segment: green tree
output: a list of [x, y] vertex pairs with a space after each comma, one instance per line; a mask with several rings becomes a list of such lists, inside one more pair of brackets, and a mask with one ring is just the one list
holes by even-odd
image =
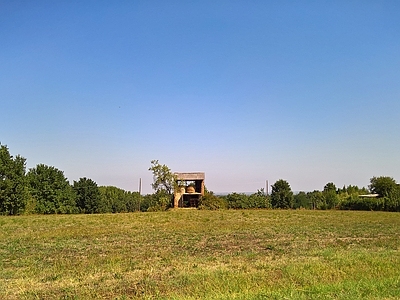
[[378, 194], [380, 198], [381, 197], [390, 197], [396, 191], [397, 187], [396, 181], [391, 177], [383, 176], [379, 177], [373, 177], [370, 179], [370, 183], [369, 188], [371, 192], [371, 193]]
[[126, 192], [122, 189], [112, 186], [100, 186], [99, 189], [101, 196], [101, 200], [99, 206], [99, 212], [104, 213], [114, 213], [127, 212], [126, 203]]
[[353, 195], [359, 196], [360, 195], [365, 195], [369, 194], [369, 190], [364, 187], [360, 188], [358, 186], [348, 185], [347, 187], [345, 186], [344, 185], [342, 189], [338, 189], [338, 196], [339, 194], [340, 198], [345, 199], [350, 196]]
[[76, 205], [81, 212], [86, 213], [98, 213], [100, 204], [101, 198], [100, 192], [96, 182], [85, 177], [78, 180], [80, 181], [74, 181], [73, 185], [73, 189], [76, 194]]
[[337, 189], [334, 183], [332, 182], [327, 183], [324, 187], [324, 192], [332, 192], [336, 193]]
[[25, 179], [26, 159], [18, 155], [15, 158], [9, 154], [9, 150], [6, 145], [0, 145], [0, 214], [13, 215], [21, 214], [24, 210], [28, 196]]
[[248, 197], [248, 199], [249, 205], [248, 203], [249, 208], [271, 208], [270, 197], [268, 197], [265, 193], [264, 188], [259, 189], [261, 190], [257, 190], [257, 192], [252, 194]]
[[45, 214], [74, 213], [78, 212], [75, 200], [75, 195], [70, 184], [62, 171], [54, 167], [42, 164], [38, 164], [35, 168], [30, 169], [27, 176], [29, 191], [35, 202], [35, 212]]
[[161, 165], [158, 160], [152, 160], [151, 162], [151, 166], [148, 171], [152, 171], [153, 175], [153, 180], [152, 187], [156, 192], [165, 191], [168, 195], [172, 195], [174, 189], [176, 185], [177, 179], [176, 175], [172, 173], [169, 167], [165, 165]]
[[323, 194], [322, 192], [318, 190], [314, 190], [313, 192], [308, 192], [307, 195], [308, 199], [309, 197], [311, 209], [319, 209], [324, 208], [325, 205], [324, 200]]
[[400, 186], [397, 184], [393, 191], [391, 192], [389, 197], [384, 197], [384, 202], [386, 212], [387, 211], [392, 211], [399, 212], [400, 210]]
[[311, 208], [310, 201], [309, 197], [307, 195], [304, 191], [300, 191], [300, 192], [294, 195], [294, 204], [293, 208], [307, 208], [307, 209]]
[[389, 211], [400, 211], [400, 185], [396, 183], [396, 181], [392, 177], [383, 176], [379, 177], [372, 177], [370, 181], [369, 190], [370, 188], [371, 193], [378, 194], [380, 198], [384, 198], [384, 210]]
[[331, 182], [328, 182], [324, 187], [323, 193], [324, 199], [325, 205], [326, 203], [326, 208], [329, 209], [336, 208], [339, 202], [339, 198], [337, 194], [337, 190], [335, 184]]
[[172, 199], [170, 195], [164, 190], [159, 190], [152, 194], [150, 194], [146, 195], [141, 198], [142, 201], [140, 205], [140, 210], [143, 211], [164, 211], [170, 208]]
[[294, 199], [293, 193], [289, 184], [287, 181], [280, 179], [273, 185], [272, 184], [271, 200], [271, 204], [273, 208], [279, 208], [288, 209], [293, 207]]
[[338, 189], [338, 193], [339, 203], [338, 208], [346, 210], [382, 210], [384, 200], [368, 197], [358, 197], [361, 195], [367, 195], [370, 193], [369, 190], [364, 187], [360, 188], [357, 186], [348, 185], [347, 187], [344, 185], [342, 189]]
[[147, 208], [147, 211], [164, 211], [171, 207], [172, 197], [166, 190], [159, 190], [151, 196], [153, 196], [153, 201], [152, 205]]
[[248, 205], [248, 197], [246, 194], [242, 193], [237, 193], [233, 192], [235, 193], [228, 194], [226, 198], [228, 204], [228, 208], [233, 209], [245, 209], [249, 208]]
[[139, 192], [133, 192], [127, 191], [125, 196], [126, 202], [126, 208], [128, 212], [133, 212], [138, 211], [140, 210], [140, 206], [142, 201], [142, 197]]
[[200, 198], [199, 205], [198, 209], [212, 210], [227, 209], [228, 207], [228, 202], [227, 204], [226, 198], [220, 197], [216, 195], [212, 191], [208, 191], [206, 187], [205, 190], [204, 195]]
[[385, 206], [385, 198], [364, 197], [362, 198], [357, 194], [350, 194], [347, 198], [340, 203], [339, 208], [343, 210], [358, 210], [375, 211], [379, 211], [384, 210]]
[[113, 213], [130, 212], [139, 211], [139, 209], [142, 209], [143, 202], [142, 196], [137, 192], [132, 192], [123, 190], [123, 189], [112, 186], [99, 186], [100, 196], [100, 200], [98, 206], [98, 213]]

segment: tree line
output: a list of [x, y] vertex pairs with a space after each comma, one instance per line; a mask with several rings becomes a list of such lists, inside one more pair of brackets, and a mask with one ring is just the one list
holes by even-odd
[[[176, 183], [176, 179], [171, 171], [166, 165], [162, 165], [156, 160], [152, 161], [149, 169], [153, 174], [154, 184], [152, 184], [155, 193], [142, 196], [137, 192], [131, 192], [112, 186], [98, 186], [96, 182], [89, 178], [83, 177], [71, 184], [65, 176], [64, 172], [52, 166], [41, 164], [26, 171], [26, 159], [20, 155], [12, 156], [7, 146], [0, 144], [0, 215], [40, 214], [111, 213], [166, 210], [171, 206], [171, 201]], [[332, 183], [327, 183], [322, 191], [305, 192], [293, 193], [288, 182], [282, 179], [273, 184], [271, 195], [266, 195], [262, 188], [253, 194], [233, 193], [224, 196], [216, 195], [211, 191], [206, 190], [205, 194], [200, 200], [198, 209], [244, 209], [267, 208], [294, 209], [302, 208], [307, 209], [343, 209], [400, 211], [400, 187], [392, 177], [373, 177], [370, 182], [369, 189], [352, 186], [338, 188]]]
[[[400, 211], [400, 186], [393, 178], [385, 176], [379, 177], [372, 177], [368, 188], [349, 185], [338, 189], [333, 182], [326, 183], [322, 191], [316, 190], [309, 192], [302, 191], [298, 193], [294, 194], [289, 183], [285, 180], [281, 179], [277, 181], [271, 186], [272, 190], [270, 195], [266, 195], [264, 189], [260, 189], [255, 193], [249, 195], [242, 193], [231, 193], [227, 195], [216, 195], [211, 191], [205, 190], [205, 194], [200, 200], [199, 209], [258, 209], [262, 208], [283, 209], [315, 209], [324, 210], [331, 209], [354, 210], [395, 211]], [[153, 187], [156, 192], [154, 196], [160, 195], [164, 196], [171, 194], [172, 188], [179, 188], [177, 185], [177, 179], [171, 171], [166, 165], [161, 165], [158, 160], [153, 160], [149, 169], [153, 174]], [[168, 199], [164, 198], [162, 208], [168, 207]]]
[[316, 190], [309, 192], [302, 191], [295, 194], [292, 191], [290, 185], [287, 181], [280, 179], [272, 186], [272, 191], [270, 195], [266, 195], [262, 189], [253, 194], [249, 195], [242, 193], [233, 193], [223, 196], [214, 195], [214, 193], [208, 191], [201, 201], [200, 208], [207, 209], [237, 209], [260, 208], [285, 209], [309, 209], [326, 210], [330, 209], [351, 210], [385, 211], [400, 212], [400, 186], [393, 178], [385, 176], [379, 177], [372, 177], [368, 189], [364, 187], [360, 188], [352, 185], [337, 188], [334, 183], [330, 182], [325, 185], [322, 191]]
[[63, 171], [51, 166], [40, 164], [26, 171], [26, 159], [20, 155], [12, 156], [9, 151], [8, 147], [0, 144], [0, 214], [5, 215], [36, 214], [61, 214], [84, 213], [118, 213], [123, 212], [146, 211], [151, 207], [157, 207], [158, 203], [153, 195], [142, 196], [137, 192], [131, 192], [112, 186], [98, 186], [96, 182], [91, 179], [84, 177], [70, 184]]

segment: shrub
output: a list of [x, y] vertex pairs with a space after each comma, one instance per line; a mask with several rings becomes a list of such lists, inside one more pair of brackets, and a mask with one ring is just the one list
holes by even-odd
[[243, 193], [237, 193], [233, 192], [235, 193], [228, 194], [226, 199], [228, 204], [228, 208], [231, 209], [244, 209], [249, 208], [248, 197], [248, 196]]
[[201, 209], [212, 210], [227, 209], [228, 207], [227, 201], [222, 197], [216, 196], [211, 190], [210, 192], [206, 191], [204, 195], [200, 199], [198, 208]]
[[144, 196], [140, 208], [141, 211], [162, 211], [166, 210], [171, 207], [171, 203], [172, 201], [171, 197], [168, 193], [163, 190], [160, 190], [156, 192], [157, 193], [146, 195]]
[[248, 207], [251, 208], [269, 208], [273, 207], [271, 205], [270, 198], [264, 193], [264, 189], [260, 189], [262, 190], [259, 190], [255, 193], [250, 195], [248, 198]]
[[379, 211], [384, 210], [384, 208], [385, 202], [383, 198], [372, 198], [362, 197], [362, 198], [356, 195], [351, 195], [350, 197], [344, 200], [340, 203], [339, 208], [343, 210], [354, 210], [375, 211]]

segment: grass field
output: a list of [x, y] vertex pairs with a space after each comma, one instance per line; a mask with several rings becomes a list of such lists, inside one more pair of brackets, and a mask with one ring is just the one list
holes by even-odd
[[280, 210], [216, 211], [175, 210], [167, 212], [94, 215], [64, 215], [0, 217], [0, 299], [400, 299], [400, 214], [379, 212]]

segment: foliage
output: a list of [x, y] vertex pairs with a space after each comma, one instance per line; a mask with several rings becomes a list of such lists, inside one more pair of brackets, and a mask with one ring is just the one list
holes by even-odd
[[251, 208], [271, 208], [271, 202], [270, 197], [268, 197], [265, 193], [264, 188], [259, 189], [261, 190], [257, 190], [257, 192], [252, 194], [249, 196], [248, 197], [248, 207]]
[[375, 211], [380, 211], [384, 210], [385, 204], [385, 202], [383, 198], [362, 197], [362, 198], [355, 194], [351, 194], [348, 198], [344, 200], [340, 203], [339, 208], [345, 210], [354, 210]]
[[371, 192], [377, 194], [381, 197], [391, 197], [395, 192], [397, 188], [397, 186], [396, 182], [392, 177], [382, 176], [380, 177], [373, 177], [370, 179], [370, 183], [369, 187]]
[[38, 164], [35, 168], [30, 169], [27, 175], [28, 186], [31, 195], [35, 201], [35, 212], [45, 214], [74, 213], [78, 212], [75, 200], [75, 195], [70, 185], [63, 172], [55, 167], [42, 164]]
[[[143, 196], [136, 192], [131, 192], [115, 187], [98, 187], [93, 180], [86, 178], [81, 178], [71, 186], [61, 170], [41, 164], [31, 169], [25, 175], [25, 159], [19, 155], [13, 157], [6, 146], [0, 144], [0, 214], [10, 215], [40, 213], [47, 214], [78, 213], [112, 213], [142, 211], [164, 211], [171, 207], [173, 189], [177, 187], [178, 182], [176, 177], [166, 165], [162, 165], [156, 160], [151, 161], [151, 166], [149, 170], [153, 172], [153, 187], [156, 193]], [[218, 196], [206, 190], [204, 196], [200, 198], [199, 209], [217, 210], [223, 209], [284, 208], [328, 209], [359, 210], [378, 210], [400, 212], [400, 186], [391, 176], [371, 177], [369, 189], [350, 185], [337, 188], [333, 182], [326, 183], [322, 191], [300, 192], [294, 196], [287, 181], [280, 179], [272, 187], [272, 195], [267, 197], [262, 189], [251, 195], [241, 193], [232, 193], [225, 196]], [[368, 193], [378, 194], [377, 198]]]
[[370, 182], [369, 188], [371, 192], [379, 195], [379, 197], [384, 199], [384, 210], [389, 211], [400, 211], [400, 185], [396, 183], [396, 181], [392, 177], [383, 176], [379, 177], [371, 177]]
[[324, 200], [322, 192], [317, 190], [313, 190], [315, 191], [309, 192], [307, 193], [307, 197], [309, 198], [311, 209], [319, 209], [323, 206], [324, 202]]
[[225, 198], [223, 197], [216, 196], [213, 191], [207, 191], [209, 190], [205, 189], [205, 195], [200, 198], [199, 205], [198, 209], [215, 210], [226, 209], [228, 208], [228, 204]]
[[9, 152], [7, 146], [0, 144], [0, 214], [13, 215], [21, 214], [24, 210], [28, 197], [25, 178], [26, 159], [18, 155], [14, 158]]
[[293, 207], [294, 202], [294, 198], [293, 193], [289, 184], [287, 181], [280, 179], [273, 185], [272, 184], [271, 200], [271, 204], [273, 208], [277, 208], [288, 209]]
[[400, 188], [398, 185], [397, 188], [393, 191], [391, 193], [390, 197], [384, 197], [385, 209], [384, 208], [385, 211], [400, 212]]
[[141, 195], [137, 192], [129, 192], [119, 188], [112, 186], [99, 186], [100, 196], [100, 201], [98, 207], [98, 212], [103, 213], [112, 213], [131, 212], [138, 211], [141, 205]]
[[339, 198], [337, 194], [337, 190], [335, 184], [331, 182], [329, 183], [327, 183], [324, 187], [323, 193], [324, 203], [327, 209], [332, 209], [336, 208], [339, 202]]
[[365, 195], [369, 194], [369, 190], [368, 189], [364, 187], [360, 188], [357, 186], [349, 185], [346, 187], [347, 186], [342, 186], [344, 187], [340, 189], [339, 187], [338, 192], [338, 193], [341, 197], [345, 197], [351, 195]]
[[248, 208], [248, 200], [247, 202], [248, 197], [243, 193], [237, 193], [233, 192], [235, 193], [228, 194], [226, 198], [226, 200], [228, 204], [228, 208], [231, 209], [244, 209]]
[[330, 192], [335, 192], [336, 194], [336, 189], [337, 191], [335, 184], [332, 182], [328, 182], [330, 183], [327, 183], [324, 187], [323, 191], [327, 193]]
[[243, 193], [233, 193], [226, 195], [226, 199], [228, 206], [228, 208], [233, 209], [246, 209], [267, 208], [271, 208], [270, 198], [266, 195], [263, 188], [254, 193], [250, 195], [247, 195]]
[[99, 213], [99, 206], [101, 199], [100, 192], [96, 182], [85, 177], [78, 180], [80, 181], [74, 181], [73, 185], [73, 189], [76, 194], [76, 204], [80, 212], [85, 213]]
[[126, 206], [127, 212], [133, 212], [140, 211], [140, 206], [142, 199], [142, 197], [139, 192], [136, 192], [126, 191]]
[[311, 203], [309, 198], [307, 194], [303, 191], [300, 191], [300, 192], [294, 195], [294, 203], [293, 208], [297, 209], [301, 208], [310, 209], [311, 207], [310, 203]]
[[157, 198], [155, 195], [155, 193], [151, 194], [147, 194], [142, 197], [142, 201], [140, 205], [140, 211], [144, 212], [148, 210], [151, 207], [153, 207], [157, 205]]
[[143, 197], [142, 202], [140, 208], [141, 211], [162, 211], [166, 210], [171, 207], [172, 196], [168, 194], [165, 190], [161, 190], [159, 191], [158, 191], [153, 194], [148, 194], [144, 196]]
[[153, 181], [152, 185], [153, 189], [157, 192], [164, 191], [171, 196], [174, 188], [176, 184], [176, 175], [172, 173], [169, 167], [165, 165], [161, 165], [158, 160], [152, 160], [151, 162], [151, 166], [148, 171], [152, 171], [153, 175]]

